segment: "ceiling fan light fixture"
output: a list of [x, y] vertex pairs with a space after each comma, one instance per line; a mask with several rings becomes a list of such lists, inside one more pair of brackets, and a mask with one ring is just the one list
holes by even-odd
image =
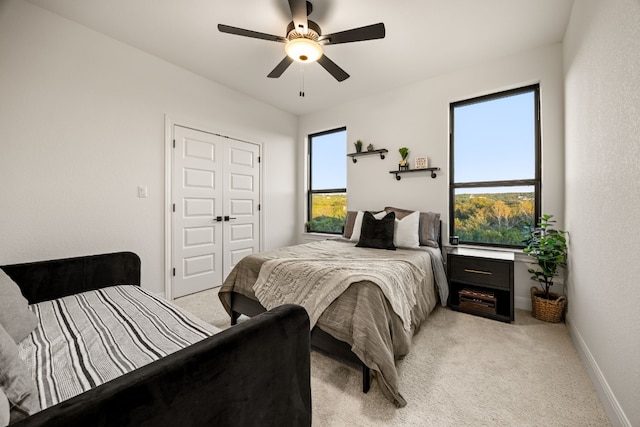
[[309, 38], [301, 37], [292, 39], [286, 43], [285, 48], [286, 54], [295, 61], [303, 63], [308, 63], [317, 61], [323, 54], [322, 46], [316, 41]]

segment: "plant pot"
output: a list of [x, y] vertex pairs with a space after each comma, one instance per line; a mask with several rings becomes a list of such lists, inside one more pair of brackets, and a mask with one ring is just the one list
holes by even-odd
[[530, 291], [531, 295], [532, 309], [532, 316], [537, 319], [553, 323], [557, 323], [561, 321], [563, 317], [565, 306], [566, 308], [566, 297], [550, 292], [549, 294], [551, 299], [544, 298], [544, 293], [537, 287], [533, 286]]

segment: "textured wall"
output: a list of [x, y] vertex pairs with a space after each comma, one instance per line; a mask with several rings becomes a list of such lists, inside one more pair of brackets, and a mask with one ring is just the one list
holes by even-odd
[[640, 388], [640, 285], [640, 229], [638, 222], [640, 203], [640, 4], [637, 0], [581, 0], [575, 2], [570, 23], [564, 42], [564, 52], [566, 115], [566, 197], [565, 222], [570, 234], [570, 274], [568, 283], [569, 319], [576, 343], [581, 350], [594, 379], [602, 385], [600, 392], [612, 420], [619, 425], [640, 425], [640, 407], [638, 403]]

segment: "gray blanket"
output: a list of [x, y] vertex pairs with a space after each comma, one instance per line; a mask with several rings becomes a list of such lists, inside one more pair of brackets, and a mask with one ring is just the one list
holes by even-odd
[[334, 337], [351, 345], [353, 351], [373, 372], [382, 392], [397, 406], [405, 406], [406, 402], [399, 391], [396, 361], [408, 354], [413, 335], [438, 302], [438, 287], [440, 297], [446, 305], [447, 284], [440, 252], [435, 249], [427, 248], [390, 251], [365, 248], [356, 248], [354, 242], [343, 240], [327, 240], [277, 249], [244, 257], [232, 270], [219, 291], [220, 300], [229, 314], [232, 293], [238, 293], [257, 300], [253, 287], [258, 280], [261, 269], [268, 261], [277, 259], [332, 260], [356, 260], [366, 269], [375, 270], [382, 260], [402, 260], [412, 264], [424, 272], [424, 277], [415, 283], [415, 303], [410, 306], [410, 329], [405, 329], [403, 320], [396, 312], [380, 287], [367, 279], [353, 283], [329, 305], [318, 318], [317, 326]]
[[425, 272], [417, 266], [404, 260], [387, 259], [377, 260], [375, 269], [361, 259], [291, 259], [285, 258], [266, 261], [262, 266], [258, 279], [253, 287], [257, 300], [268, 309], [288, 303], [301, 305], [307, 310], [313, 327], [324, 310], [353, 283], [370, 281], [380, 288], [396, 314], [401, 318], [405, 330], [409, 331], [411, 327], [410, 309], [415, 305], [417, 284], [424, 278]]

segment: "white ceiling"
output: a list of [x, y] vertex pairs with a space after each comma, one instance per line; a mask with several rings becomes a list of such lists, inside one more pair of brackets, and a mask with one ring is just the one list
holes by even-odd
[[[332, 33], [384, 21], [387, 36], [380, 40], [325, 46], [325, 54], [352, 76], [340, 84], [317, 63], [305, 65], [303, 72], [296, 62], [278, 80], [265, 77], [284, 57], [284, 44], [220, 33], [216, 26], [220, 23], [284, 37], [286, 28], [291, 19], [288, 0], [27, 0], [32, 3], [200, 75], [296, 115], [319, 111], [352, 99], [406, 85], [454, 70], [537, 47], [561, 42], [568, 22], [573, 0], [315, 0], [310, 18], [319, 24], [324, 34]], [[303, 73], [305, 98], [298, 97]]]

